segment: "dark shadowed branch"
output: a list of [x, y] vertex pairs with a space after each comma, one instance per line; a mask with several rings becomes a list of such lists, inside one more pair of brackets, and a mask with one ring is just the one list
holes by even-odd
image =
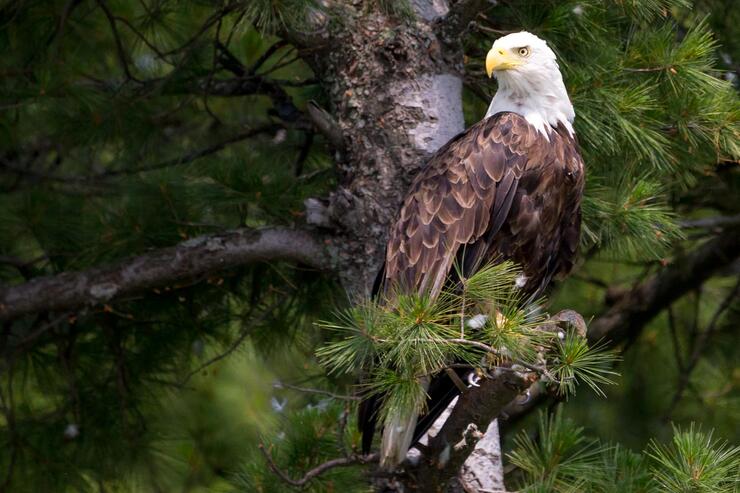
[[666, 413], [665, 420], [669, 419], [677, 406], [681, 400], [686, 389], [690, 383], [691, 375], [699, 361], [712, 337], [715, 333], [717, 329], [717, 324], [724, 313], [730, 306], [737, 297], [740, 290], [740, 278], [725, 298], [720, 304], [715, 312], [706, 328], [699, 333], [693, 344], [687, 361], [679, 366], [680, 370], [677, 388], [673, 398]]
[[419, 491], [437, 491], [440, 485], [444, 485], [452, 478], [456, 476], [493, 419], [497, 417], [505, 406], [528, 388], [537, 377], [535, 373], [521, 373], [510, 371], [497, 372], [496, 377], [483, 380], [479, 387], [471, 388], [460, 396], [457, 403], [437, 435], [430, 442], [417, 466], [407, 468], [408, 473], [414, 478], [419, 487]]
[[0, 320], [8, 320], [36, 312], [54, 310], [71, 310], [87, 305], [101, 303], [156, 287], [197, 277], [209, 273], [260, 261], [289, 260], [325, 270], [330, 268], [330, 260], [324, 245], [317, 236], [307, 231], [283, 228], [270, 228], [261, 230], [239, 229], [217, 234], [190, 239], [172, 247], [157, 250], [124, 260], [109, 266], [37, 278], [19, 285], [0, 287]]
[[301, 479], [292, 479], [276, 465], [269, 451], [265, 449], [264, 445], [260, 443], [259, 448], [265, 458], [269, 467], [281, 480], [294, 487], [301, 487], [307, 484], [309, 481], [330, 470], [339, 467], [345, 467], [360, 464], [365, 464], [379, 461], [379, 454], [373, 454], [365, 456], [356, 455], [352, 455], [348, 457], [334, 459], [323, 463], [307, 472]]
[[720, 269], [727, 266], [740, 256], [740, 227], [735, 226], [726, 229], [719, 235], [703, 244], [692, 252], [676, 259], [664, 269], [619, 297], [611, 308], [592, 322], [589, 327], [589, 341], [594, 342], [604, 339], [616, 343], [636, 336], [648, 322], [669, 305], [710, 278]]
[[177, 157], [158, 162], [117, 169], [108, 169], [95, 174], [85, 175], [72, 175], [41, 171], [31, 166], [23, 166], [11, 161], [0, 158], [0, 168], [19, 175], [26, 175], [40, 181], [49, 181], [62, 184], [77, 185], [90, 185], [97, 184], [111, 178], [162, 169], [190, 163], [197, 160], [217, 153], [225, 149], [230, 145], [244, 141], [261, 134], [273, 134], [277, 131], [284, 128], [282, 125], [269, 124], [257, 127], [245, 129], [208, 146], [185, 153]]

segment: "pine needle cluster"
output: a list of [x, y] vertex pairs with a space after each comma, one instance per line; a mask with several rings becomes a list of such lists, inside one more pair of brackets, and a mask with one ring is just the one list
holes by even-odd
[[573, 329], [552, 331], [542, 329], [547, 317], [541, 310], [543, 300], [526, 299], [515, 283], [521, 271], [510, 262], [486, 265], [468, 278], [462, 278], [459, 285], [444, 289], [438, 298], [432, 299], [424, 294], [392, 293], [380, 300], [373, 300], [339, 313], [333, 322], [320, 322], [320, 326], [332, 332], [335, 339], [317, 351], [317, 356], [330, 373], [363, 373], [362, 394], [383, 397], [381, 417], [385, 419], [397, 413], [424, 412], [426, 400], [425, 382], [445, 369], [462, 365], [481, 375], [488, 375], [496, 370], [538, 373], [564, 397], [575, 394], [576, 383], [583, 382], [603, 396], [600, 386], [613, 383], [612, 378], [617, 374], [610, 369], [617, 357], [605, 348], [589, 348], [586, 340]]
[[687, 430], [674, 426], [672, 441], [667, 445], [652, 439], [646, 450], [640, 454], [618, 445], [614, 445], [587, 438], [583, 429], [564, 416], [560, 406], [550, 415], [540, 412], [537, 441], [525, 433], [517, 435], [514, 449], [507, 457], [518, 470], [521, 491], [529, 493], [542, 492], [568, 493], [572, 492], [599, 493], [715, 492], [719, 493], [736, 491], [740, 470], [740, 448], [728, 446], [726, 442], [714, 439], [712, 432], [705, 432], [692, 423]]

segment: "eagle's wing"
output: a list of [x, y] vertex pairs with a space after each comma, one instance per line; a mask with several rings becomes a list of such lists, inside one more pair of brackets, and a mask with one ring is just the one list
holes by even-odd
[[[417, 176], [403, 202], [399, 218], [391, 229], [381, 281], [374, 292], [383, 289], [390, 298], [396, 289], [402, 292], [426, 292], [435, 297], [444, 286], [454, 262], [458, 259], [465, 275], [474, 272], [494, 254], [521, 263], [531, 280], [525, 290], [536, 294], [554, 275], [570, 271], [577, 246], [580, 230], [580, 197], [583, 186], [582, 162], [574, 136], [560, 128], [550, 134], [550, 140], [542, 135], [521, 116], [513, 113], [499, 113], [474, 125], [441, 148]], [[431, 403], [429, 410], [419, 421], [411, 443], [420, 437], [457, 393], [456, 385], [443, 373], [434, 377], [428, 389]], [[358, 424], [363, 433], [362, 450], [369, 453], [381, 398], [375, 395], [361, 401]]]
[[[522, 116], [512, 113], [499, 113], [474, 125], [439, 150], [415, 179], [403, 203], [399, 218], [391, 231], [387, 248], [384, 280], [386, 289], [393, 288], [430, 293], [433, 297], [439, 293], [461, 247], [473, 243], [482, 238], [492, 239], [507, 218], [522, 174], [530, 162], [538, 162], [538, 147], [545, 154], [544, 146], [535, 144], [545, 140]], [[478, 247], [466, 252], [465, 265], [481, 263], [486, 249]]]

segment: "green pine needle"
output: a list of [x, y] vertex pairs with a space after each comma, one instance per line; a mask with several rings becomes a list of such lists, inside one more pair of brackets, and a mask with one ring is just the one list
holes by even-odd
[[674, 436], [671, 444], [663, 445], [652, 439], [649, 445], [647, 453], [655, 462], [652, 470], [656, 481], [664, 491], [679, 492], [733, 493], [737, 491], [740, 474], [740, 446], [731, 447], [726, 442], [713, 439], [712, 432], [705, 433], [692, 423], [688, 430], [674, 427]]
[[584, 383], [598, 395], [605, 397], [602, 385], [612, 385], [616, 382], [612, 379], [619, 374], [611, 369], [620, 358], [614, 351], [606, 349], [605, 345], [598, 344], [590, 348], [586, 339], [578, 335], [575, 331], [569, 330], [562, 341], [557, 342], [554, 349], [557, 355], [550, 371], [555, 378], [559, 394], [564, 396], [575, 395], [577, 383]]

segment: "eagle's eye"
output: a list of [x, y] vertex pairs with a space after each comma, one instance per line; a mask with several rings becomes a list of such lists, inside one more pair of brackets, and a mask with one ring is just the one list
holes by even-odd
[[521, 47], [517, 49], [519, 56], [524, 57], [529, 56], [530, 52], [530, 49], [527, 47]]

